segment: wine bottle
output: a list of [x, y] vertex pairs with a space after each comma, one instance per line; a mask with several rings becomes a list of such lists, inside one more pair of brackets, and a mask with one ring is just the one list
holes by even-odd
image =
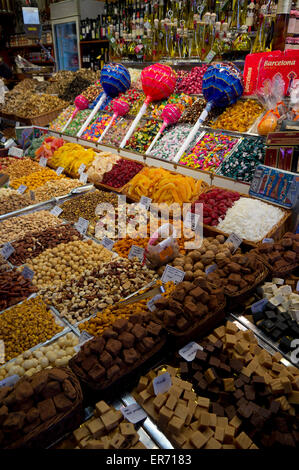
[[289, 18], [291, 7], [292, 0], [278, 0], [277, 11], [273, 34], [272, 49], [275, 50], [284, 50], [285, 46], [285, 41], [286, 37]]

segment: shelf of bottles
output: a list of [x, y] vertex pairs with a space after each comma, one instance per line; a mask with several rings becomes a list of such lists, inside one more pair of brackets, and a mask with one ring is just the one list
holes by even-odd
[[99, 15], [96, 20], [81, 21], [81, 40], [104, 39], [109, 41], [110, 60], [148, 62], [162, 59], [188, 61], [193, 58], [206, 62], [219, 59], [228, 60], [244, 59], [248, 53], [285, 49], [288, 22], [291, 10], [298, 11], [299, 0], [278, 0], [278, 4], [273, 0], [118, 0], [114, 2], [106, 1], [103, 15]]

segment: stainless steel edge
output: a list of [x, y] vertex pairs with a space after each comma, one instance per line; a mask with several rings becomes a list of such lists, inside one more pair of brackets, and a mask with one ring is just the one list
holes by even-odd
[[43, 209], [43, 206], [47, 206], [51, 205], [56, 202], [54, 198], [50, 199], [50, 200], [30, 205], [24, 208], [8, 213], [4, 214], [0, 216], [0, 222], [9, 218], [15, 217], [21, 215], [31, 212], [33, 212], [36, 210]]

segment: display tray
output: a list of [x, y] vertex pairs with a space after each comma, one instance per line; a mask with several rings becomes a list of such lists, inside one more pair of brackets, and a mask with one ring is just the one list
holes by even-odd
[[125, 372], [121, 372], [114, 376], [113, 380], [105, 380], [100, 383], [93, 381], [87, 377], [77, 365], [75, 362], [75, 356], [69, 362], [69, 366], [79, 379], [82, 385], [86, 387], [90, 391], [96, 392], [109, 396], [117, 390], [122, 390], [127, 382], [138, 375], [142, 374], [142, 371], [147, 367], [147, 363], [160, 355], [166, 344], [167, 336], [165, 332], [160, 337], [160, 342], [155, 345], [152, 350], [146, 353], [137, 361], [132, 365], [126, 368]]
[[72, 404], [71, 408], [65, 412], [62, 412], [38, 426], [32, 431], [21, 438], [4, 448], [7, 449], [19, 449], [21, 448], [36, 449], [44, 448], [48, 446], [54, 441], [65, 434], [66, 432], [71, 431], [77, 427], [82, 423], [84, 415], [83, 412], [83, 396], [79, 381], [73, 372], [68, 368], [64, 367], [59, 370], [63, 370], [67, 375], [76, 392], [76, 397]]
[[[136, 197], [129, 195], [128, 191], [130, 183], [129, 181], [123, 188], [122, 193], [123, 194], [130, 200], [134, 202], [140, 202], [140, 197], [138, 200]], [[192, 200], [187, 202], [191, 203], [195, 202], [200, 195], [207, 190], [210, 186], [209, 184], [202, 180], [202, 189]], [[177, 176], [186, 176], [181, 174], [170, 170], [166, 170], [171, 174]], [[156, 167], [151, 166], [147, 168], [153, 169], [157, 169], [157, 167]], [[144, 170], [144, 169], [137, 174], [141, 175]], [[193, 179], [196, 181], [194, 178]], [[156, 201], [151, 201], [154, 202]]]
[[[104, 189], [119, 193], [123, 193], [125, 187], [126, 187], [127, 183], [128, 185], [135, 175], [126, 183], [126, 184], [121, 187], [117, 188], [100, 182], [98, 183], [94, 183], [95, 187], [99, 189]], [[142, 162], [138, 162], [143, 168], [137, 173], [135, 174], [139, 174], [147, 165], [146, 164]], [[122, 156], [121, 155], [121, 159], [130, 161], [135, 162], [135, 160]], [[114, 163], [113, 167], [115, 165]]]
[[16, 115], [14, 115], [14, 120], [19, 121], [26, 124], [26, 125], [39, 126], [45, 126], [47, 125], [59, 115], [65, 108], [66, 107], [61, 107], [63, 108], [56, 109], [49, 112], [38, 115], [34, 117], [28, 118]]
[[[291, 211], [284, 210], [282, 209], [284, 213], [280, 221], [276, 224], [273, 227], [263, 238], [273, 238], [275, 242], [280, 239], [284, 235], [288, 228], [289, 220], [291, 216]], [[216, 227], [205, 224], [203, 224], [203, 232], [206, 237], [210, 236], [223, 235], [227, 238], [230, 234], [222, 231]], [[243, 238], [242, 243], [248, 248], [255, 248], [263, 241], [254, 242]], [[206, 193], [211, 190], [216, 188], [230, 191], [229, 189], [215, 186], [212, 185], [204, 191]], [[257, 199], [247, 194], [238, 192], [238, 191], [230, 190], [239, 193], [241, 197], [244, 197], [252, 199]], [[263, 202], [271, 205], [271, 203], [264, 201]]]

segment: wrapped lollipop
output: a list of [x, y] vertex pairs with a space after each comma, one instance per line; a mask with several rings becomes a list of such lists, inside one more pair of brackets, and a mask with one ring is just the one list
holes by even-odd
[[80, 111], [88, 108], [89, 104], [89, 103], [88, 99], [81, 94], [75, 98], [74, 103], [76, 107], [72, 114], [62, 129], [61, 133], [62, 132], [64, 132], [69, 125], [77, 114]]
[[167, 65], [157, 63], [143, 68], [141, 75], [142, 87], [146, 97], [146, 99], [140, 110], [119, 147], [123, 148], [128, 140], [131, 136], [145, 112], [150, 102], [161, 100], [168, 97], [174, 91], [176, 83], [176, 73]]
[[104, 91], [100, 99], [82, 126], [77, 134], [77, 137], [80, 137], [86, 128], [92, 120], [96, 114], [107, 97], [115, 98], [121, 93], [123, 93], [130, 88], [131, 81], [129, 71], [121, 64], [115, 64], [111, 63], [104, 66], [102, 70], [101, 75], [100, 81]]
[[166, 127], [173, 124], [177, 123], [182, 114], [180, 109], [179, 108], [179, 107], [174, 104], [167, 104], [163, 110], [161, 115], [163, 119], [163, 122], [159, 130], [159, 131], [146, 152], [145, 155], [149, 155], [152, 149]]
[[207, 102], [208, 103], [193, 127], [184, 143], [177, 153], [173, 160], [174, 162], [178, 162], [196, 135], [200, 126], [207, 117], [209, 112], [213, 106], [226, 107], [235, 103], [242, 94], [243, 92], [242, 75], [238, 68], [232, 64], [216, 63], [218, 64], [211, 65], [203, 76], [202, 87], [203, 95]]
[[98, 140], [98, 142], [101, 142], [103, 138], [106, 134], [118, 116], [123, 116], [128, 113], [130, 109], [130, 105], [125, 101], [120, 99], [114, 101], [112, 107], [113, 111], [113, 115], [109, 123], [106, 127], [104, 131]]

